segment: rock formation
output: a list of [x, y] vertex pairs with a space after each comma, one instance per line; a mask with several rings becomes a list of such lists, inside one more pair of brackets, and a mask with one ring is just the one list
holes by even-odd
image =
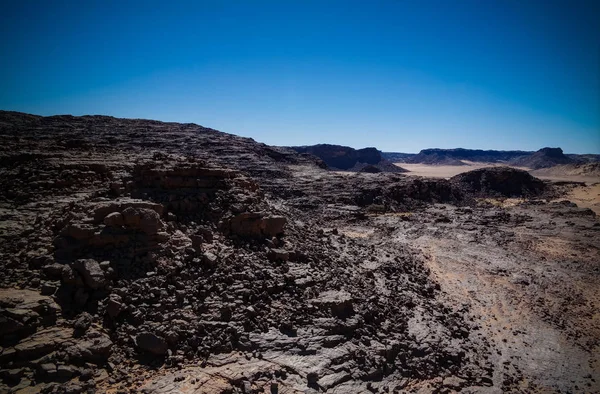
[[319, 145], [292, 147], [290, 148], [301, 154], [308, 154], [313, 155], [321, 159], [330, 168], [334, 170], [341, 170], [359, 172], [391, 172], [399, 173], [407, 171], [397, 166], [382, 157], [381, 153], [377, 149], [372, 147], [360, 149], [356, 149], [344, 146], [327, 144], [317, 144]]

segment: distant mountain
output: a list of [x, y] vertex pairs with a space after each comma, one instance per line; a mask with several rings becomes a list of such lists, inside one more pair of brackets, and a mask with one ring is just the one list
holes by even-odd
[[545, 147], [532, 154], [511, 160], [510, 164], [514, 166], [527, 167], [533, 169], [538, 169], [552, 167], [557, 165], [572, 164], [580, 162], [580, 160], [569, 157], [564, 154], [561, 148], [553, 148]]
[[564, 155], [568, 157], [583, 163], [595, 163], [600, 162], [600, 154], [566, 154]]
[[463, 160], [468, 161], [480, 162], [499, 163], [507, 162], [518, 157], [529, 155], [534, 152], [522, 151], [508, 151], [486, 150], [476, 150], [459, 148], [453, 149], [443, 149], [433, 148], [431, 149], [423, 149], [417, 154], [396, 153], [392, 152], [384, 153], [384, 157], [390, 160], [398, 162], [427, 164], [440, 165], [464, 165]]
[[310, 154], [319, 158], [325, 162], [329, 168], [348, 171], [365, 172], [405, 172], [406, 170], [394, 165], [389, 161], [383, 158], [380, 151], [375, 148], [371, 147], [360, 149], [355, 149], [350, 147], [330, 144], [317, 144], [319, 145], [289, 147], [300, 154]]
[[391, 152], [380, 152], [383, 158], [392, 162], [404, 162], [408, 159], [416, 155], [415, 153], [411, 153]]
[[464, 165], [464, 161], [491, 163], [502, 163], [536, 169], [565, 164], [588, 163], [600, 162], [600, 155], [590, 154], [564, 154], [561, 148], [543, 148], [536, 152], [530, 151], [520, 151], [478, 150], [458, 148], [454, 149], [434, 149], [423, 149], [418, 154], [414, 154], [393, 152], [383, 152], [382, 155], [385, 159], [398, 163], [412, 163], [436, 165]]

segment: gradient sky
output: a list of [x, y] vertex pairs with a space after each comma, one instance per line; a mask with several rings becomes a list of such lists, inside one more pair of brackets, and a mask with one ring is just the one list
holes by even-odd
[[328, 142], [358, 147], [373, 146], [385, 151], [415, 152], [429, 147], [536, 150], [544, 146], [560, 146], [568, 153], [600, 153], [600, 1], [506, 0], [286, 1], [189, 1], [4, 1], [0, 6], [0, 108], [44, 115], [63, 114], [96, 114], [196, 123], [275, 145], [303, 145]]

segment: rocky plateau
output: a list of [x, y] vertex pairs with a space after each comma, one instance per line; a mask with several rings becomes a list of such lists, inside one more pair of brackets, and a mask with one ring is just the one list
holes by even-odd
[[[503, 166], [472, 171], [447, 179], [431, 179], [373, 170], [354, 172], [331, 171], [313, 154], [264, 144], [196, 125], [98, 116], [37, 116], [0, 110], [0, 393], [407, 393], [600, 392], [600, 222], [595, 213], [563, 198], [577, 184], [542, 181], [525, 172]], [[365, 160], [354, 157], [342, 164], [350, 168], [359, 163], [378, 165], [382, 158], [369, 151]]]

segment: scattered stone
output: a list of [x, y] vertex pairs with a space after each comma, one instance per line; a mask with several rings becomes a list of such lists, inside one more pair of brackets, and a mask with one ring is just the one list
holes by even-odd
[[73, 285], [71, 286], [81, 287], [84, 285], [84, 281], [81, 275], [69, 265], [63, 265], [62, 270], [61, 278], [63, 283], [67, 285]]
[[122, 303], [121, 297], [116, 294], [111, 294], [107, 303], [106, 311], [109, 316], [114, 319], [115, 318], [119, 315], [124, 308], [124, 306]]
[[217, 265], [218, 259], [216, 255], [210, 252], [204, 252], [202, 256], [202, 260], [204, 265], [209, 268], [213, 268]]
[[86, 312], [82, 312], [76, 319], [73, 325], [74, 329], [74, 335], [78, 336], [82, 336], [88, 329], [91, 326], [93, 318], [90, 314]]
[[348, 373], [344, 371], [324, 376], [318, 380], [317, 385], [327, 390], [340, 384], [348, 381], [352, 379], [352, 376]]
[[246, 394], [250, 394], [253, 392], [251, 383], [249, 382], [250, 381], [244, 380], [241, 384], [242, 393]]

